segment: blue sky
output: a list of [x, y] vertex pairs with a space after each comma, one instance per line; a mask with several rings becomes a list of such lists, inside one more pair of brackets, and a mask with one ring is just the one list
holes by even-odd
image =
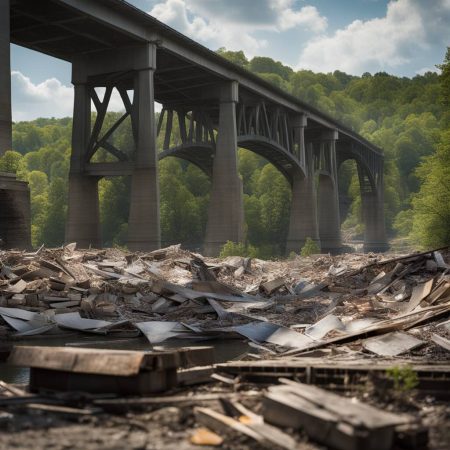
[[[450, 42], [450, 0], [128, 0], [132, 4], [213, 50], [223, 46], [232, 50], [244, 50], [248, 57], [259, 55], [271, 57], [297, 69], [310, 69], [316, 72], [329, 72], [337, 69], [357, 75], [367, 72], [385, 71], [392, 74], [411, 77], [429, 70], [436, 70], [435, 65], [442, 62], [446, 47]], [[59, 117], [71, 115], [72, 101], [72, 90], [70, 82], [70, 65], [65, 62], [12, 45], [13, 120], [29, 120], [38, 117]], [[121, 109], [120, 101], [113, 103], [113, 109]]]

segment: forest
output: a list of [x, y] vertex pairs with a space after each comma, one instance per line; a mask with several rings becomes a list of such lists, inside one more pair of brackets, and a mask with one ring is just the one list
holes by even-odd
[[[297, 71], [270, 58], [257, 56], [249, 60], [242, 51], [234, 52], [221, 48], [219, 54], [342, 122], [384, 150], [385, 160], [385, 210], [387, 231], [393, 245], [409, 245], [415, 248], [437, 247], [450, 244], [450, 47], [439, 67], [441, 73], [430, 72], [410, 78], [393, 76], [384, 72], [354, 76], [338, 71], [331, 73], [316, 73], [306, 70]], [[0, 158], [0, 171], [16, 172], [19, 178], [29, 182], [32, 206], [32, 245], [60, 246], [64, 241], [68, 178], [71, 144], [71, 118], [56, 119], [41, 118], [30, 122], [15, 123], [13, 127], [13, 149]], [[265, 258], [282, 256], [288, 230], [290, 203], [290, 187], [283, 175], [264, 159], [244, 149], [238, 149], [239, 171], [243, 181], [246, 236], [246, 248], [251, 249], [252, 255]], [[162, 245], [180, 242], [191, 248], [200, 249], [206, 224], [210, 185], [208, 177], [195, 166], [175, 158], [166, 158], [159, 163]], [[105, 246], [125, 246], [127, 233], [129, 179], [125, 176], [100, 180], [99, 189], [103, 242]], [[348, 162], [341, 166], [339, 173], [339, 190], [342, 203], [342, 228], [344, 239], [361, 239], [363, 231], [358, 180], [355, 166]], [[131, 141], [130, 128], [123, 125], [114, 134], [114, 142], [129, 146]], [[112, 124], [121, 114], [109, 111], [107, 121]]]

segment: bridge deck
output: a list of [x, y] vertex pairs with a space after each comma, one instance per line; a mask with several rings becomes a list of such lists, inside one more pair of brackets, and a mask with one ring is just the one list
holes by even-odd
[[309, 116], [308, 129], [335, 128], [340, 132], [340, 140], [355, 140], [378, 154], [383, 152], [347, 127], [246, 70], [235, 65], [201, 45], [174, 30], [123, 0], [48, 0], [11, 0], [11, 42], [68, 61], [72, 61], [81, 55], [114, 49], [131, 47], [148, 42], [154, 42], [158, 45], [157, 60], [157, 69], [155, 73], [155, 101], [166, 104], [185, 102], [191, 104], [199, 98], [204, 104], [204, 90], [222, 80], [237, 80], [240, 85], [240, 93], [244, 95], [262, 97], [275, 104], [279, 104], [296, 112], [304, 112]]

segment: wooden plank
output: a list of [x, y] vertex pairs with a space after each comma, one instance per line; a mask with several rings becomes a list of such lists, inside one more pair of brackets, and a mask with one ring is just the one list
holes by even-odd
[[214, 382], [211, 377], [213, 374], [214, 369], [213, 366], [203, 366], [201, 367], [194, 367], [187, 369], [177, 371], [177, 382], [178, 386], [191, 386], [201, 384]]
[[25, 396], [29, 395], [27, 392], [17, 387], [5, 382], [1, 380], [0, 381], [0, 388], [7, 393], [8, 396]]
[[30, 373], [30, 392], [37, 392], [57, 391], [66, 392], [84, 392], [96, 394], [113, 394], [125, 396], [132, 395], [149, 395], [155, 393], [160, 393], [173, 388], [176, 386], [176, 369], [156, 370], [139, 372], [135, 375], [125, 376], [70, 372], [58, 370], [35, 368], [31, 368]]
[[224, 415], [209, 408], [197, 407], [194, 410], [196, 417], [196, 421], [219, 434], [234, 434], [240, 437], [243, 435], [255, 441], [263, 448], [273, 448], [272, 444], [266, 439], [258, 433], [247, 426], [232, 418]]
[[359, 450], [363, 448], [367, 450], [391, 450], [396, 425], [407, 423], [412, 420], [408, 417], [403, 417], [382, 411], [365, 404], [358, 404], [349, 399], [336, 395], [313, 386], [305, 385], [287, 380], [283, 380], [287, 385], [271, 387], [263, 400], [263, 417], [268, 422], [282, 427], [302, 428], [311, 439], [340, 450]]
[[435, 343], [448, 351], [450, 351], [450, 340], [445, 338], [441, 336], [436, 334], [432, 334], [431, 338], [434, 343], [435, 341]]
[[221, 399], [222, 405], [226, 413], [243, 423], [251, 429], [259, 434], [272, 443], [275, 447], [279, 447], [290, 450], [297, 448], [297, 442], [288, 434], [278, 428], [264, 422], [264, 418], [260, 415], [256, 414], [237, 401], [225, 399]]
[[277, 290], [285, 285], [285, 279], [281, 277], [275, 279], [274, 280], [268, 281], [262, 284], [261, 287], [265, 292], [267, 295], [271, 295], [275, 290]]
[[208, 394], [181, 395], [142, 397], [128, 398], [106, 399], [93, 400], [94, 404], [106, 409], [119, 409], [140, 408], [146, 406], [184, 405], [195, 404], [199, 404], [218, 401], [222, 398], [235, 398], [254, 397], [255, 395], [247, 396], [249, 395], [238, 393], [212, 393]]
[[414, 287], [412, 293], [411, 298], [404, 311], [405, 313], [413, 311], [421, 302], [423, 300], [430, 294], [434, 283], [434, 279], [430, 279], [425, 283], [420, 284]]
[[176, 368], [178, 364], [178, 357], [176, 353], [170, 352], [147, 353], [136, 351], [71, 348], [63, 347], [15, 346], [9, 359], [10, 364], [27, 367], [57, 370], [79, 373], [112, 375], [119, 376], [129, 376], [138, 374], [143, 369], [163, 369]]
[[[364, 403], [358, 402], [327, 391], [318, 387], [297, 382], [287, 379], [280, 379], [280, 382], [287, 386], [290, 391], [316, 405], [324, 408], [346, 422], [358, 426], [364, 426], [371, 429], [381, 428], [386, 426], [406, 424], [414, 421], [411, 416], [394, 413], [389, 413]], [[276, 389], [282, 388], [282, 386], [277, 386]]]
[[188, 368], [202, 366], [209, 366], [215, 363], [215, 354], [214, 347], [208, 346], [201, 346], [197, 347], [184, 347], [175, 350], [179, 356], [179, 366], [184, 368]]
[[101, 413], [103, 411], [99, 408], [76, 408], [64, 406], [49, 404], [35, 403], [31, 403], [26, 405], [27, 409], [36, 410], [43, 412], [49, 413], [58, 414], [69, 416], [89, 416]]
[[432, 305], [438, 300], [445, 297], [445, 296], [450, 295], [450, 283], [448, 282], [444, 282], [434, 289], [426, 299], [424, 302], [429, 305]]

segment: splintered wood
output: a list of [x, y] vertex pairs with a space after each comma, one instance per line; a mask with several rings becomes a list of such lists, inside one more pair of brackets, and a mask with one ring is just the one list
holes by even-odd
[[388, 413], [363, 403], [353, 401], [316, 387], [294, 382], [289, 380], [282, 380], [283, 385], [271, 387], [263, 400], [263, 410], [264, 420], [275, 425], [297, 429], [302, 427], [312, 439], [337, 449], [346, 450], [388, 450], [392, 448], [395, 431], [395, 427], [413, 422], [410, 416]]

